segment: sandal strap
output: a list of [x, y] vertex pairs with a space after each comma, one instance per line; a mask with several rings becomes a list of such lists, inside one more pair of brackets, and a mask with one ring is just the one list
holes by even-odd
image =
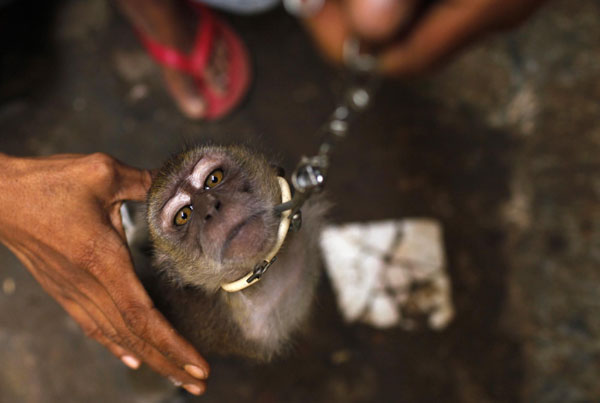
[[158, 42], [137, 30], [138, 36], [152, 57], [159, 63], [172, 68], [183, 71], [190, 74], [195, 77], [201, 77], [205, 67], [209, 60], [210, 55], [214, 39], [215, 24], [213, 16], [209, 9], [202, 5], [195, 3], [194, 6], [197, 10], [199, 16], [198, 29], [196, 34], [192, 52], [188, 55], [176, 49], [169, 47]]
[[199, 16], [199, 26], [196, 35], [192, 52], [189, 58], [189, 66], [192, 71], [199, 72], [204, 71], [205, 67], [209, 63], [210, 57], [213, 47], [215, 36], [215, 22], [213, 14], [207, 7], [199, 3], [194, 3]]
[[161, 44], [147, 36], [138, 29], [136, 28], [138, 36], [148, 52], [157, 63], [182, 71], [189, 72], [189, 59], [186, 55], [179, 51]]

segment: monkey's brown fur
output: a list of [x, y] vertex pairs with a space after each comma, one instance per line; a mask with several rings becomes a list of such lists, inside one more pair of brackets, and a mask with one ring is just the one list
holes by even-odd
[[[165, 164], [158, 174], [149, 193], [147, 205], [148, 226], [154, 247], [154, 273], [145, 282], [154, 301], [176, 328], [203, 353], [235, 354], [263, 361], [270, 359], [284, 349], [293, 333], [301, 326], [309, 311], [319, 273], [317, 245], [319, 231], [325, 209], [322, 203], [308, 204], [303, 210], [303, 225], [299, 232], [289, 234], [272, 267], [267, 271], [259, 282], [242, 291], [227, 293], [219, 288], [221, 283], [237, 280], [251, 271], [254, 266], [264, 258], [275, 242], [280, 217], [273, 212], [273, 206], [279, 203], [281, 197], [275, 169], [261, 156], [241, 147], [211, 147], [194, 148], [173, 158]], [[165, 218], [165, 204], [175, 196], [182, 197], [192, 193], [190, 204], [194, 205], [193, 216], [183, 228], [171, 224], [171, 216]], [[192, 186], [194, 172], [207, 172], [214, 166], [224, 170], [224, 180], [213, 189], [197, 189]]]

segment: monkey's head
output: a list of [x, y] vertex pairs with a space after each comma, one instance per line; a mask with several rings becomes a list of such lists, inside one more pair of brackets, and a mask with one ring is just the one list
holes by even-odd
[[157, 265], [166, 271], [175, 280], [183, 284], [200, 286], [208, 291], [217, 291], [221, 284], [237, 280], [246, 274], [267, 255], [276, 242], [280, 217], [274, 212], [273, 207], [281, 202], [281, 193], [278, 183], [276, 170], [262, 157], [241, 147], [204, 146], [191, 149], [172, 158], [162, 167], [152, 184], [148, 197], [148, 222]]

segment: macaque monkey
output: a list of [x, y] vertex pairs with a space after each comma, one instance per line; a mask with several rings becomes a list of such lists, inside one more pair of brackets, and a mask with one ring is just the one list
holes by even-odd
[[[266, 362], [286, 348], [292, 334], [302, 326], [309, 312], [320, 270], [317, 242], [325, 209], [320, 202], [307, 203], [303, 209], [303, 221], [301, 231], [288, 233], [280, 249], [276, 252], [282, 230], [282, 215], [275, 212], [273, 207], [282, 202], [282, 195], [286, 192], [276, 169], [262, 156], [241, 147], [204, 146], [191, 149], [171, 158], [157, 174], [147, 197], [147, 220], [153, 255], [152, 270], [141, 276], [157, 306], [180, 332], [203, 353], [234, 354]], [[228, 286], [237, 289], [263, 260], [270, 260], [275, 251], [277, 259], [261, 278], [246, 288], [232, 292], [224, 291]]]

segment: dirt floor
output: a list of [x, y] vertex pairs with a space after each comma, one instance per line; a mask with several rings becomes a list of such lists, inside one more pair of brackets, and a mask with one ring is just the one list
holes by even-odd
[[[206, 395], [199, 402], [600, 402], [600, 72], [600, 2], [594, 0], [552, 1], [522, 28], [487, 40], [471, 49], [440, 72], [428, 78], [384, 83], [373, 108], [357, 122], [349, 139], [338, 147], [327, 189], [336, 206], [331, 217], [335, 223], [421, 216], [438, 218], [443, 224], [457, 317], [445, 331], [382, 331], [342, 322], [327, 277], [322, 278], [314, 320], [289, 357], [267, 366], [255, 366], [233, 359], [208, 358], [213, 368]], [[149, 61], [128, 25], [107, 0], [41, 2], [18, 0], [0, 9], [0, 151], [18, 155], [106, 152], [134, 166], [154, 167], [187, 142], [247, 143], [264, 151], [290, 172], [301, 154], [313, 154], [319, 141], [313, 134], [332, 110], [341, 86], [340, 74], [321, 60], [297, 22], [279, 9], [256, 17], [227, 17], [245, 39], [254, 59], [255, 79], [251, 94], [240, 110], [220, 123], [192, 123], [181, 116], [164, 91], [158, 69]], [[94, 341], [86, 339], [78, 327], [38, 285], [10, 252], [2, 247], [0, 257], [0, 402], [164, 402], [176, 393], [169, 383], [147, 370], [131, 371]]]

